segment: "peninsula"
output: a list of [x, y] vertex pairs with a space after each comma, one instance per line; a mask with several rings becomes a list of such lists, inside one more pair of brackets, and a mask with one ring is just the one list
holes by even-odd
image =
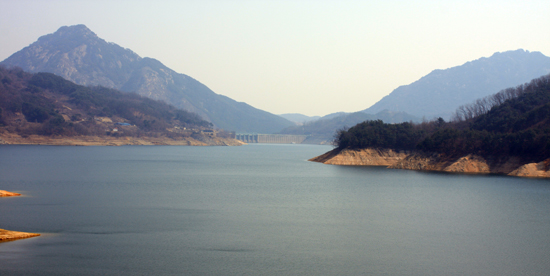
[[380, 120], [363, 122], [348, 129], [342, 129], [336, 135], [335, 141], [336, 149], [310, 160], [327, 164], [348, 165], [385, 166], [389, 168], [467, 173], [494, 173], [514, 176], [550, 178], [550, 74], [514, 88], [508, 88], [496, 94], [480, 99], [469, 105], [459, 107], [449, 123], [441, 118], [417, 124], [407, 122], [398, 124], [387, 124]]

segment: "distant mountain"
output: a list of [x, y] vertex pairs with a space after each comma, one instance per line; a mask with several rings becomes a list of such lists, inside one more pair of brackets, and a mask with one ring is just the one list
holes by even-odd
[[347, 115], [351, 114], [352, 113], [342, 112], [335, 112], [337, 113], [332, 113], [324, 116], [319, 119], [325, 120], [334, 118]]
[[451, 115], [459, 106], [470, 103], [475, 100], [498, 92], [503, 89], [516, 86], [546, 74], [550, 73], [550, 57], [546, 57], [542, 53], [525, 51], [520, 50], [497, 53], [488, 58], [482, 58], [468, 62], [462, 65], [443, 70], [436, 70], [409, 85], [401, 86], [363, 112], [375, 114], [383, 110], [403, 112], [428, 119], [439, 117], [449, 119]]
[[419, 120], [415, 117], [403, 112], [392, 112], [385, 110], [374, 114], [369, 114], [362, 112], [347, 113], [343, 112], [335, 113], [327, 115], [318, 120], [307, 122], [302, 125], [289, 127], [280, 132], [284, 134], [307, 135], [310, 137], [303, 143], [330, 143], [338, 130], [356, 125], [361, 122], [368, 120], [381, 120], [387, 123], [398, 123]]
[[307, 122], [316, 120], [322, 117], [318, 116], [309, 116], [301, 114], [295, 113], [288, 113], [278, 115], [288, 120], [297, 124], [297, 125], [301, 125]]
[[132, 51], [101, 39], [84, 25], [62, 27], [54, 33], [40, 37], [37, 41], [19, 51], [0, 63], [6, 66], [17, 66], [28, 72], [50, 72], [81, 85], [92, 86], [101, 86], [118, 89], [127, 92], [134, 92], [153, 99], [164, 101], [178, 107], [198, 114], [220, 128], [241, 132], [275, 133], [286, 127], [293, 125], [293, 123], [281, 117], [255, 108], [245, 103], [235, 101], [225, 96], [217, 94], [201, 83], [186, 75], [178, 73], [165, 66], [160, 62], [151, 58], [142, 58]]

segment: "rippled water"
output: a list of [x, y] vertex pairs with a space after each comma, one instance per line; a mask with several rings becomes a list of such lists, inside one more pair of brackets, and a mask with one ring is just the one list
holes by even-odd
[[547, 275], [550, 269], [550, 181], [499, 176], [479, 176], [392, 170], [375, 167], [350, 167], [326, 165], [305, 161], [330, 149], [326, 146], [261, 144], [235, 147], [126, 146], [116, 147], [0, 146], [0, 189], [24, 193], [24, 197], [0, 199], [0, 228], [42, 233], [41, 237], [0, 244], [0, 275], [338, 275]]

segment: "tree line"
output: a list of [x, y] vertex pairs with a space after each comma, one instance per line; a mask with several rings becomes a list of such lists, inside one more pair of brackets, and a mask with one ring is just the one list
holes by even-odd
[[530, 93], [548, 81], [547, 76], [532, 80], [530, 83], [520, 85], [514, 88], [507, 88], [495, 94], [478, 99], [472, 103], [460, 106], [457, 108], [452, 117], [452, 121], [462, 121], [469, 120], [487, 113], [494, 107], [504, 104], [507, 101], [518, 97], [526, 93]]

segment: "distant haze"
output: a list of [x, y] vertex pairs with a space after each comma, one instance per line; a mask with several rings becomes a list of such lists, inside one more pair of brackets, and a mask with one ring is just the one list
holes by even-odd
[[307, 116], [302, 114], [294, 113], [286, 113], [288, 114], [284, 114], [278, 115], [299, 125], [304, 123], [310, 121], [316, 120], [320, 118], [320, 116]]
[[44, 1], [2, 1], [0, 19], [0, 61], [33, 42], [42, 35], [55, 32], [61, 26], [84, 24], [106, 40], [131, 49], [142, 57], [154, 57], [173, 70], [192, 76], [215, 92], [275, 114], [298, 113], [310, 116], [323, 115], [340, 111], [353, 112], [368, 108], [399, 86], [412, 83], [435, 69], [446, 69], [498, 52], [520, 49], [539, 51], [546, 56], [550, 56], [550, 38], [543, 30], [550, 25], [550, 4], [546, 1], [317, 1], [310, 0], [284, 1], [209, 0], [201, 1], [129, 1], [54, 0]]

